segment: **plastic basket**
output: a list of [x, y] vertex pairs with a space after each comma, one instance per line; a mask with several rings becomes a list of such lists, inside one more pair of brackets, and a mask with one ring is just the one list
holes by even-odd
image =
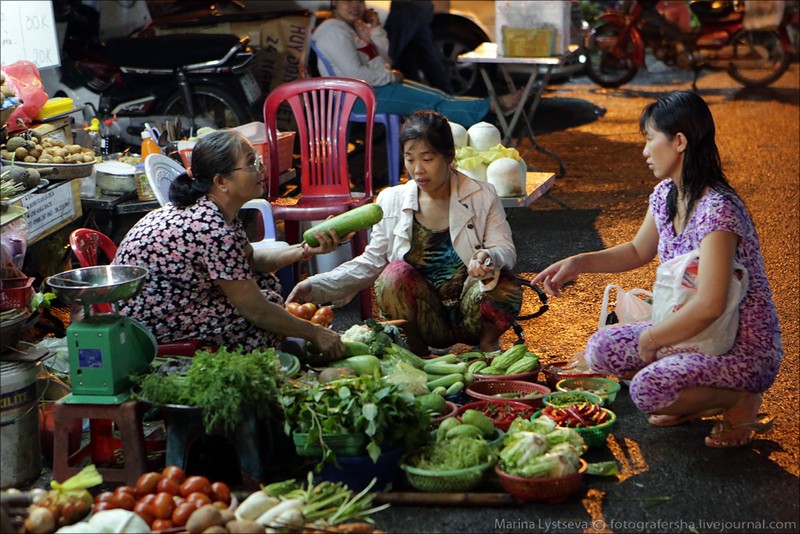
[[35, 279], [32, 277], [19, 277], [17, 278], [6, 278], [0, 279], [0, 312], [27, 307], [30, 303], [34, 295], [34, 290], [32, 286]]
[[[345, 456], [358, 456], [363, 455], [366, 449], [366, 437], [362, 434], [325, 434], [321, 438], [334, 454]], [[299, 456], [314, 457], [319, 457], [323, 456], [323, 451], [321, 446], [317, 440], [309, 440], [309, 433], [294, 432], [292, 437], [296, 452]]]
[[[545, 386], [530, 382], [520, 381], [496, 380], [485, 380], [475, 381], [467, 387], [466, 391], [469, 396], [477, 400], [482, 400], [501, 403], [508, 402], [518, 402], [526, 404], [534, 408], [542, 407], [542, 398], [552, 391]], [[515, 397], [511, 398], [497, 397], [494, 395], [507, 394], [511, 394], [516, 393], [523, 395], [532, 394], [539, 394], [534, 398], [529, 398]]]
[[377, 462], [373, 462], [369, 455], [353, 456], [338, 455], [336, 459], [339, 465], [326, 464], [320, 472], [320, 478], [332, 482], [341, 482], [347, 485], [349, 489], [358, 492], [366, 488], [373, 478], [377, 479], [371, 491], [383, 491], [390, 487], [396, 480], [400, 461], [405, 449], [402, 445], [383, 452], [379, 455]]
[[408, 481], [415, 489], [425, 492], [463, 492], [471, 490], [480, 483], [486, 470], [493, 466], [493, 462], [489, 462], [476, 466], [457, 470], [441, 471], [435, 471], [417, 468], [401, 462], [400, 468], [405, 471]]
[[459, 409], [459, 405], [455, 403], [449, 401], [445, 401], [445, 408], [442, 413], [442, 414], [438, 416], [431, 419], [432, 426], [437, 427], [441, 422], [450, 417], [457, 415]]
[[[616, 415], [611, 410], [604, 408], [600, 409], [605, 412], [609, 419], [602, 424], [590, 427], [564, 427], [574, 429], [582, 438], [587, 448], [592, 448], [605, 446], [609, 434], [617, 419]], [[533, 417], [538, 417], [542, 414], [541, 410], [536, 412]]]
[[574, 399], [578, 402], [587, 402], [593, 404], [602, 404], [602, 400], [600, 396], [590, 393], [582, 391], [556, 391], [546, 395], [543, 399], [543, 405], [560, 408], [574, 404], [574, 402], [569, 399]]
[[518, 417], [522, 417], [529, 420], [536, 409], [525, 403], [515, 402], [498, 403], [490, 401], [476, 401], [464, 405], [459, 408], [456, 415], [460, 417], [467, 409], [474, 409], [488, 416], [493, 422], [495, 427], [505, 432], [507, 432], [512, 422]]
[[551, 478], [528, 478], [515, 476], [504, 472], [498, 465], [494, 468], [505, 491], [518, 499], [525, 501], [536, 501], [550, 503], [560, 503], [565, 501], [580, 490], [584, 474], [587, 468], [587, 464], [584, 460], [580, 459], [581, 466], [577, 472], [563, 477]]
[[564, 369], [568, 364], [568, 362], [557, 362], [542, 366], [542, 372], [545, 377], [547, 385], [554, 391], [558, 382], [567, 378], [576, 378], [601, 377], [601, 375], [593, 372], [585, 372], [579, 373], [569, 372], [565, 372]]
[[618, 382], [604, 378], [588, 377], [590, 378], [575, 378], [563, 379], [557, 383], [556, 388], [559, 391], [588, 391], [597, 394], [602, 400], [604, 405], [608, 405], [614, 402], [617, 394], [622, 387]]

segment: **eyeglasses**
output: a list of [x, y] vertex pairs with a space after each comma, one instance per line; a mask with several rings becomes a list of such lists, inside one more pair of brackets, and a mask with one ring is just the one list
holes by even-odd
[[245, 166], [239, 167], [233, 169], [228, 173], [232, 173], [238, 170], [248, 170], [252, 173], [257, 174], [262, 174], [265, 169], [263, 162], [260, 156], [256, 156], [253, 163]]

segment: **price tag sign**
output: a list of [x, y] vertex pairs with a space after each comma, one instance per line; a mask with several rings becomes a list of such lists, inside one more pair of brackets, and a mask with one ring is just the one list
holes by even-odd
[[48, 0], [28, 0], [24, 1], [0, 1], [0, 63], [7, 66], [20, 60], [26, 60], [35, 64], [38, 69], [60, 65], [59, 49], [52, 2]]
[[76, 215], [76, 208], [72, 190], [71, 183], [67, 182], [43, 193], [31, 195], [22, 199], [22, 205], [28, 210], [25, 215], [29, 230], [29, 241], [33, 242], [36, 238], [59, 223], [71, 221]]

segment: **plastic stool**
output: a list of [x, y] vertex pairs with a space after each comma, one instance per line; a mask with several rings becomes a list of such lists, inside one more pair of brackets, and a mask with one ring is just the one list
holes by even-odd
[[[400, 159], [399, 132], [401, 121], [401, 116], [395, 114], [375, 113], [375, 122], [383, 124], [386, 129], [386, 142], [388, 173], [389, 186], [394, 186], [399, 184], [400, 172]], [[351, 113], [350, 118], [352, 122], [366, 122], [366, 114]]]
[[[128, 485], [135, 486], [137, 479], [148, 470], [147, 459], [147, 451], [163, 450], [164, 441], [145, 440], [142, 424], [142, 418], [148, 406], [133, 400], [114, 405], [86, 404], [68, 404], [62, 399], [54, 404], [53, 413], [55, 430], [54, 441], [53, 474], [54, 479], [61, 482], [80, 471], [81, 467], [76, 466], [89, 455], [105, 481], [123, 482]], [[72, 419], [90, 419], [90, 442], [73, 454], [68, 453], [68, 440], [69, 424]], [[122, 467], [107, 467], [100, 464], [113, 462], [114, 449], [122, 448], [124, 463]], [[120, 434], [120, 440], [111, 436], [111, 423], [116, 424]]]

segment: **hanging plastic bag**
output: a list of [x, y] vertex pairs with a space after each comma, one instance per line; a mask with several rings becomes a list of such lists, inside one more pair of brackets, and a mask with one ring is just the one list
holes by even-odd
[[22, 60], [1, 68], [6, 79], [6, 83], [12, 87], [17, 97], [21, 99], [22, 104], [15, 109], [7, 121], [9, 132], [23, 130], [27, 128], [48, 100], [48, 96], [44, 90], [39, 71], [34, 63]]
[[[739, 317], [739, 304], [749, 288], [749, 279], [747, 271], [739, 262], [734, 262], [725, 312], [707, 328], [692, 338], [674, 345], [661, 347], [656, 355], [660, 357], [683, 352], [695, 352], [711, 355], [719, 355], [725, 353], [733, 346], [738, 331]], [[696, 279], [698, 271], [700, 255], [699, 248], [686, 254], [678, 256], [660, 265], [657, 270], [654, 288], [654, 301], [652, 313], [653, 324], [657, 324], [665, 320], [691, 300], [697, 293]]]
[[[636, 288], [628, 292], [616, 285], [610, 284], [605, 288], [598, 325], [598, 330], [613, 324], [627, 324], [649, 320], [651, 316], [653, 297], [653, 293], [642, 289]], [[614, 307], [614, 311], [609, 312], [609, 305], [611, 294], [616, 289], [616, 303]]]

